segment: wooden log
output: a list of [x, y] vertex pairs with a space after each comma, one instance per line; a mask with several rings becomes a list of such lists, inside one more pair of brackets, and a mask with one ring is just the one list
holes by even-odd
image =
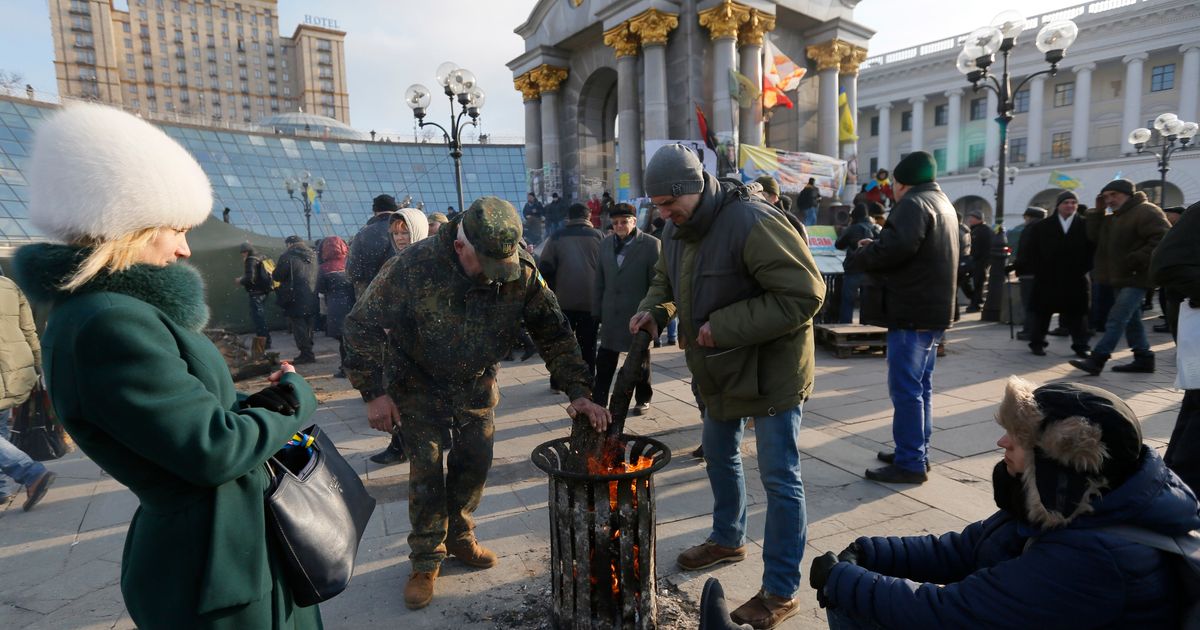
[[579, 472], [587, 472], [586, 461], [590, 458], [612, 463], [619, 462], [623, 457], [623, 453], [618, 451], [619, 446], [609, 444], [608, 441], [618, 439], [624, 427], [629, 408], [636, 386], [649, 368], [650, 334], [643, 330], [635, 335], [628, 354], [616, 377], [609, 405], [612, 421], [606, 433], [597, 433], [584, 416], [573, 416], [570, 440], [573, 461], [569, 465], [570, 469]]

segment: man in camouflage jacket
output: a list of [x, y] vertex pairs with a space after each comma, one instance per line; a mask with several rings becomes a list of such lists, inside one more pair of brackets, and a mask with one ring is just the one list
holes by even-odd
[[[441, 563], [448, 553], [475, 567], [493, 567], [497, 557], [475, 541], [471, 514], [477, 509], [492, 460], [494, 407], [498, 402], [497, 363], [518, 342], [523, 324], [537, 344], [549, 370], [571, 399], [572, 411], [584, 414], [596, 430], [604, 430], [610, 418], [607, 412], [590, 401], [590, 374], [554, 295], [542, 279], [531, 256], [518, 246], [522, 225], [514, 207], [497, 197], [483, 197], [431, 238], [413, 244], [384, 266], [345, 320], [346, 375], [367, 402], [370, 426], [384, 432], [398, 425], [410, 455], [409, 514], [413, 529], [408, 538], [413, 573], [405, 590], [406, 605], [413, 610], [429, 604]], [[441, 463], [446, 449], [448, 454], [445, 474]]]

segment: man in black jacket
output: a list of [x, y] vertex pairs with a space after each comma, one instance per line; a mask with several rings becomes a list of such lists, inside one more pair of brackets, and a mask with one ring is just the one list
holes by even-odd
[[372, 210], [374, 215], [355, 236], [350, 243], [346, 269], [348, 278], [354, 284], [356, 295], [361, 296], [385, 262], [393, 256], [395, 252], [389, 230], [391, 215], [399, 209], [392, 195], [382, 194], [374, 197]]
[[965, 221], [970, 230], [972, 245], [971, 268], [973, 283], [970, 303], [965, 312], [971, 313], [981, 311], [991, 260], [992, 229], [984, 220], [982, 211], [974, 209], [966, 213]]
[[[850, 214], [851, 225], [847, 226], [835, 243], [836, 249], [847, 251], [847, 259], [858, 250], [858, 243], [864, 239], [875, 239], [882, 229], [870, 219], [870, 206], [879, 206], [873, 202], [860, 202], [854, 206]], [[842, 281], [842, 296], [839, 311], [839, 323], [847, 324], [853, 322], [853, 309], [866, 273], [855, 271], [844, 271]], [[881, 214], [883, 209], [879, 207]]]
[[1045, 356], [1046, 338], [1053, 313], [1059, 313], [1061, 323], [1068, 328], [1072, 337], [1072, 349], [1081, 359], [1088, 356], [1090, 335], [1087, 324], [1089, 282], [1087, 276], [1092, 267], [1094, 248], [1088, 239], [1084, 219], [1077, 213], [1078, 202], [1074, 193], [1066, 191], [1058, 196], [1053, 215], [1025, 228], [1018, 251], [1016, 269], [1024, 285], [1026, 277], [1031, 277], [1032, 289], [1028, 304], [1034, 314], [1029, 326], [1031, 351], [1038, 356]]
[[848, 271], [870, 272], [883, 278], [881, 299], [864, 299], [863, 322], [887, 327], [888, 388], [894, 407], [893, 422], [894, 452], [881, 452], [877, 457], [888, 465], [866, 471], [866, 478], [891, 483], [923, 483], [927, 478], [929, 441], [932, 430], [932, 380], [937, 346], [953, 315], [959, 252], [958, 220], [953, 205], [934, 180], [937, 167], [934, 158], [928, 152], [916, 151], [903, 158], [893, 171], [896, 183], [893, 189], [897, 200], [877, 240], [862, 239], [859, 251], [844, 263]]
[[[599, 262], [599, 250], [602, 234], [591, 226], [588, 207], [575, 203], [568, 210], [568, 220], [565, 227], [548, 240], [542, 251], [539, 263], [539, 269], [549, 286], [555, 293], [562, 311], [574, 332], [591, 377], [595, 377], [596, 346], [599, 323], [593, 317], [594, 290]], [[561, 385], [552, 379], [551, 386], [558, 390]]]
[[316, 288], [318, 277], [318, 266], [316, 252], [299, 236], [291, 235], [284, 241], [288, 248], [280, 257], [272, 278], [280, 284], [277, 294], [278, 303], [289, 319], [294, 339], [300, 353], [292, 362], [296, 364], [312, 363], [316, 361], [313, 351], [313, 329], [315, 316], [319, 311], [319, 303]]
[[248, 295], [250, 312], [256, 335], [252, 348], [252, 356], [260, 356], [271, 344], [270, 333], [265, 312], [265, 305], [267, 296], [273, 289], [272, 279], [262, 266], [262, 258], [258, 255], [250, 242], [243, 242], [240, 247], [240, 251], [244, 265], [243, 275], [235, 279], [235, 282], [246, 290]]

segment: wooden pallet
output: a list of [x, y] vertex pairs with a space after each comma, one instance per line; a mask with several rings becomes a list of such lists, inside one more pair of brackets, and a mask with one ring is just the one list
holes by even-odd
[[887, 339], [887, 328], [857, 324], [817, 324], [814, 328], [815, 336], [817, 343], [828, 348], [834, 352], [838, 358], [847, 358], [855, 354], [865, 354], [886, 353]]

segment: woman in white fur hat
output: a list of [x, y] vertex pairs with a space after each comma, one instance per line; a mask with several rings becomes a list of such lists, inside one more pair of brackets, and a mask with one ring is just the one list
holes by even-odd
[[289, 366], [271, 376], [272, 385], [248, 397], [237, 393], [220, 351], [200, 332], [208, 318], [200, 275], [180, 260], [190, 256], [186, 232], [209, 217], [213, 200], [208, 179], [194, 159], [179, 145], [152, 125], [112, 108], [75, 103], [52, 116], [38, 128], [31, 160], [31, 221], [48, 236], [62, 243], [24, 246], [15, 257], [16, 280], [33, 301], [51, 309], [43, 339], [44, 373], [56, 413], [81, 449], [102, 468], [136, 494], [141, 504], [129, 527], [121, 568], [121, 588], [131, 619], [142, 628], [320, 628], [319, 608], [296, 606], [281, 574], [279, 558], [268, 544], [263, 499], [269, 483], [264, 464], [311, 416], [317, 405], [310, 386]]

